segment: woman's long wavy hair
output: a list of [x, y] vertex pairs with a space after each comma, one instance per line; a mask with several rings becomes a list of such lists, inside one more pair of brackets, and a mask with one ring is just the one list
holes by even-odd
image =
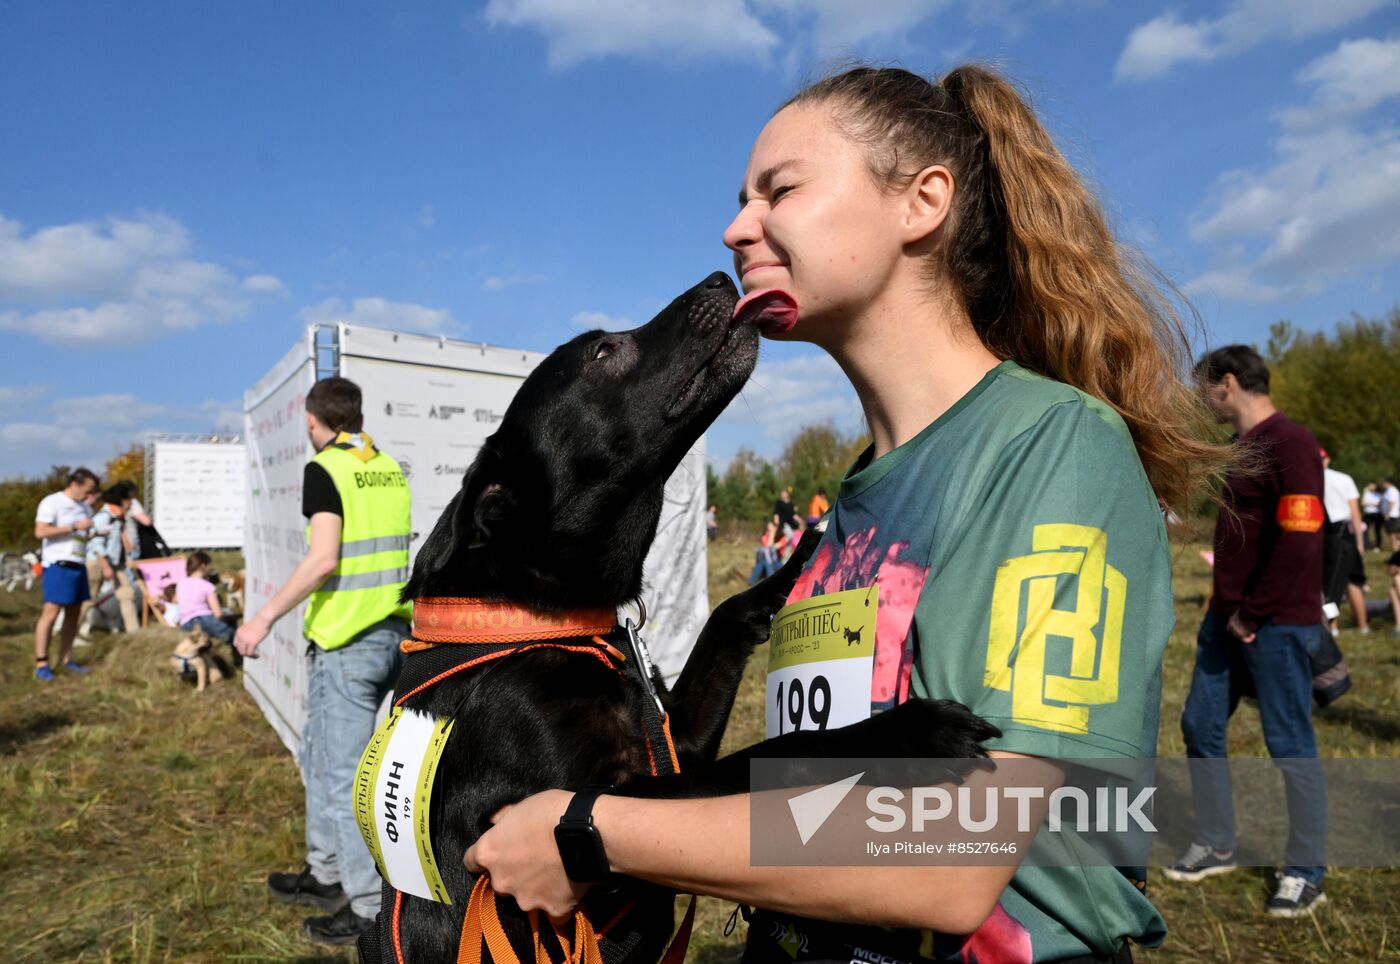
[[1126, 421], [1151, 484], [1163, 505], [1184, 514], [1197, 487], [1226, 468], [1230, 449], [1209, 441], [1210, 418], [1191, 379], [1190, 341], [1176, 291], [1138, 252], [1114, 239], [1100, 205], [1059, 150], [1017, 89], [996, 71], [978, 66], [961, 66], [934, 83], [900, 68], [856, 67], [810, 85], [786, 104], [826, 107], [842, 132], [862, 147], [873, 176], [889, 190], [903, 189], [918, 172], [935, 163], [948, 167], [955, 181], [954, 200], [930, 269], [933, 282], [947, 285], [961, 302], [978, 337], [993, 354], [1080, 389], [1112, 406]]

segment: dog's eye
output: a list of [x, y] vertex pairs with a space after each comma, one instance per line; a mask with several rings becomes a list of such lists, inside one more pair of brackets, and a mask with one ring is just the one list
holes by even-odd
[[615, 346], [607, 342], [601, 342], [594, 349], [592, 357], [594, 361], [603, 359], [610, 355], [614, 350]]

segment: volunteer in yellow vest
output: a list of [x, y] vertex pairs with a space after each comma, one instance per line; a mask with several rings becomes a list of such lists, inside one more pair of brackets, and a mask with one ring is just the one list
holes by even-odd
[[363, 430], [360, 389], [350, 380], [334, 377], [317, 382], [306, 398], [307, 431], [318, 455], [305, 467], [302, 512], [308, 517], [308, 552], [287, 581], [259, 613], [238, 630], [235, 643], [240, 653], [252, 657], [276, 620], [308, 599], [304, 631], [309, 643], [308, 714], [301, 757], [306, 793], [307, 865], [298, 873], [273, 873], [268, 878], [269, 889], [282, 902], [309, 904], [330, 914], [305, 919], [307, 936], [321, 943], [352, 944], [373, 921], [380, 901], [380, 879], [356, 823], [352, 805], [352, 781], [361, 755], [373, 732], [377, 708], [398, 676], [402, 658], [398, 645], [409, 633], [410, 607], [398, 601], [407, 576], [411, 526], [409, 486], [397, 461], [377, 449]]

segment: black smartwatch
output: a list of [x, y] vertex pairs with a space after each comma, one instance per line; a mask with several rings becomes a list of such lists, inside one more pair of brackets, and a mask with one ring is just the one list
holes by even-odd
[[606, 879], [611, 872], [601, 836], [592, 819], [591, 812], [597, 796], [615, 789], [609, 785], [587, 786], [576, 792], [554, 831], [556, 841], [566, 874], [573, 881], [580, 883], [597, 883]]

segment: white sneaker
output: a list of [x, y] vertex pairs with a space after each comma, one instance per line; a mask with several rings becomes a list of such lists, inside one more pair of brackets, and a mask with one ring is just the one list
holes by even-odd
[[1266, 908], [1268, 916], [1279, 918], [1294, 918], [1312, 914], [1315, 909], [1326, 902], [1327, 898], [1319, 886], [1315, 885], [1300, 877], [1278, 873], [1277, 877], [1279, 882], [1276, 892], [1267, 903]]
[[1164, 869], [1165, 875], [1172, 880], [1182, 882], [1194, 882], [1213, 876], [1230, 872], [1239, 868], [1232, 853], [1223, 857], [1216, 854], [1211, 847], [1198, 842], [1191, 844], [1185, 854], [1173, 864]]

